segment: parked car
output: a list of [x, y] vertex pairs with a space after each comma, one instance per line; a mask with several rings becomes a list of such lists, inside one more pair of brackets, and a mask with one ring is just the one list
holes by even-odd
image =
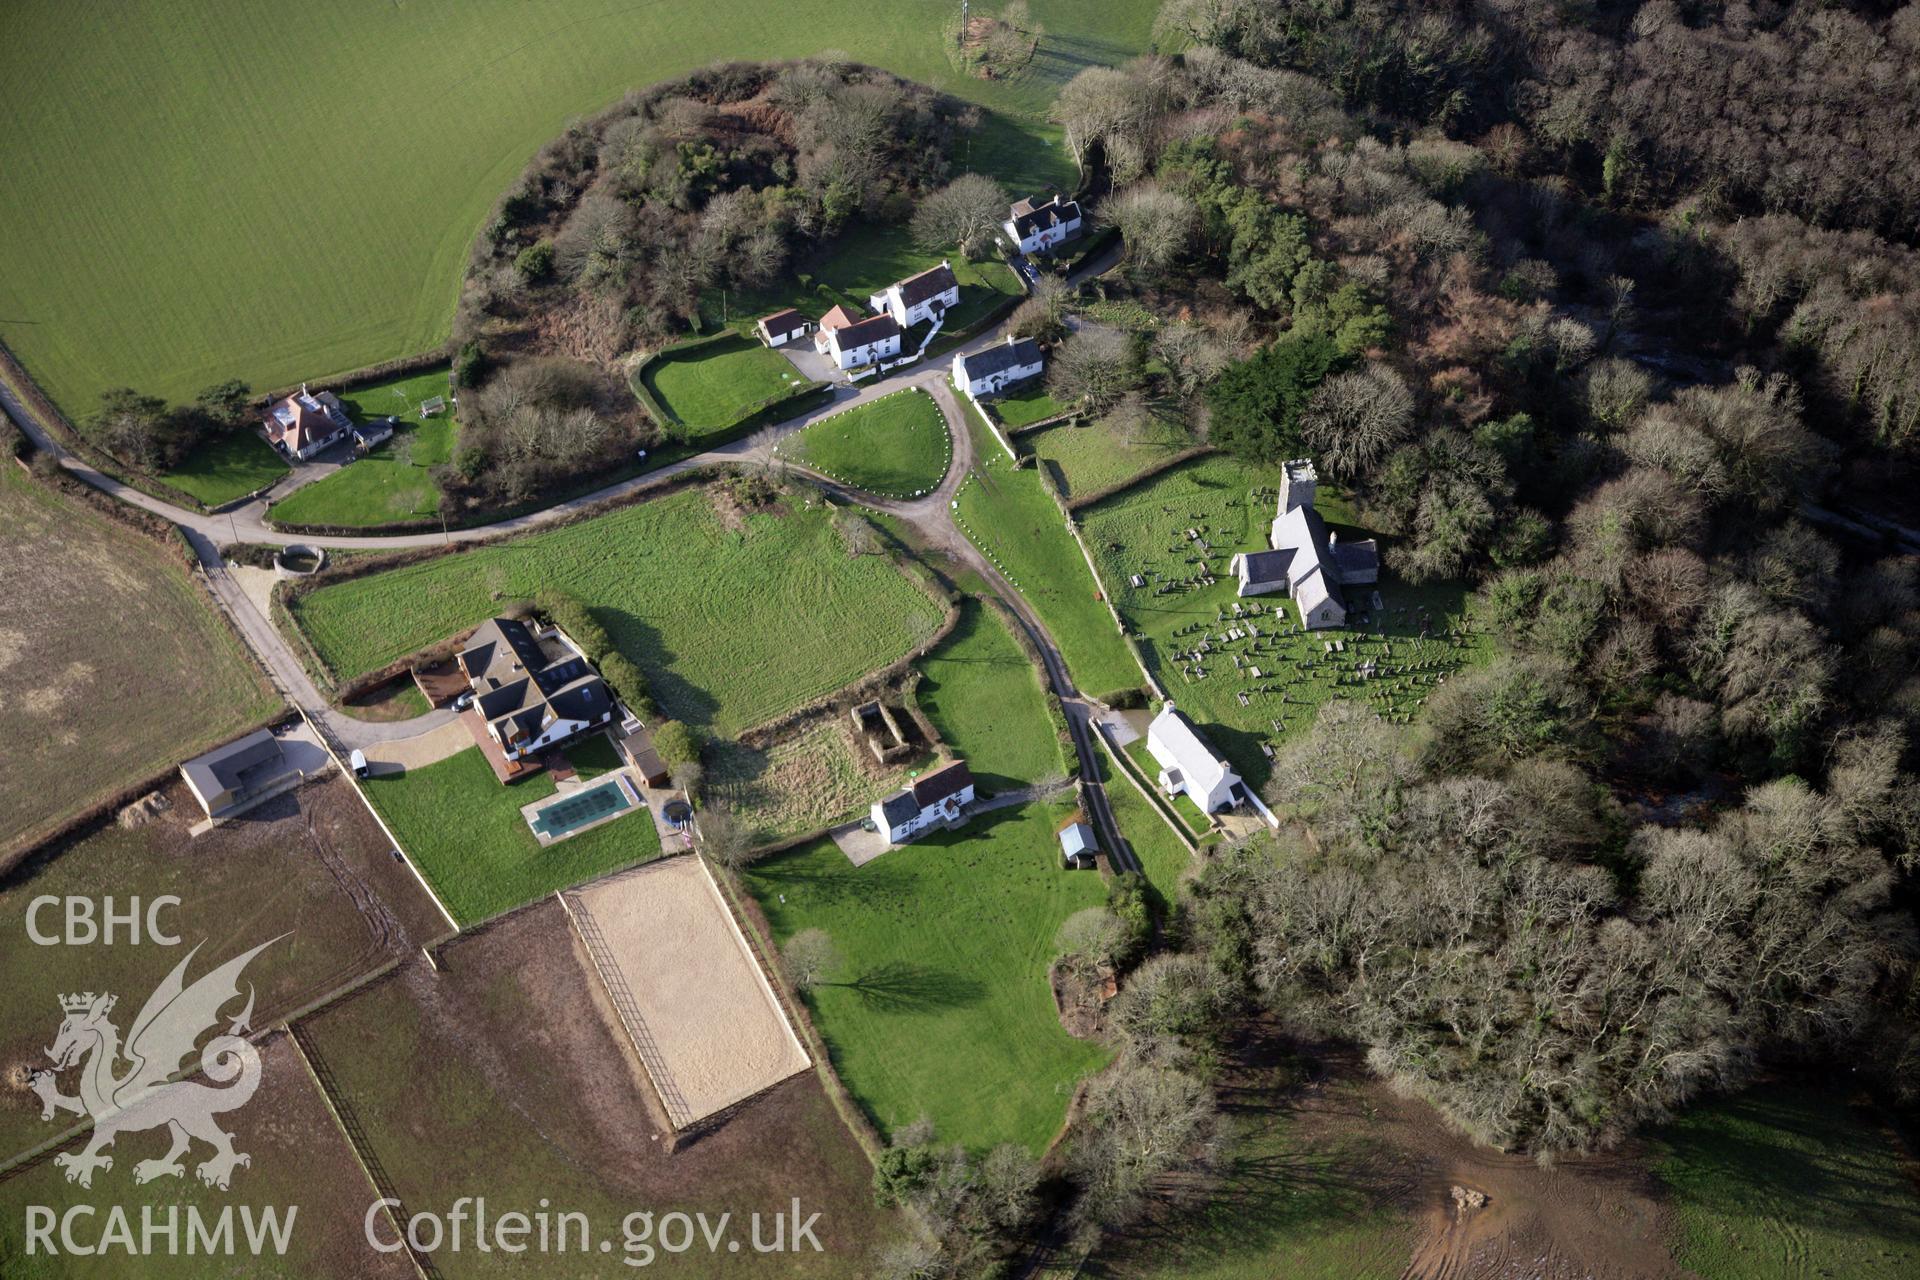
[[364, 779], [370, 775], [370, 766], [363, 751], [356, 749], [350, 753], [349, 764], [356, 777]]
[[475, 692], [470, 689], [456, 696], [452, 705], [455, 710], [463, 712], [473, 706], [475, 699]]

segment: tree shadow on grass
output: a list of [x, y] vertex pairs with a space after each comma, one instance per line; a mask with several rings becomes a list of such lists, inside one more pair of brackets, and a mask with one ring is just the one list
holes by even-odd
[[720, 708], [719, 700], [710, 692], [693, 684], [674, 671], [673, 664], [679, 656], [666, 645], [658, 629], [641, 617], [621, 609], [597, 606], [592, 609], [593, 616], [608, 632], [618, 649], [636, 664], [646, 676], [652, 698], [666, 716], [703, 729], [710, 729]]
[[852, 992], [867, 1008], [880, 1012], [899, 1013], [928, 1012], [977, 1004], [984, 996], [984, 984], [959, 973], [906, 962], [889, 962], [869, 970], [853, 981], [837, 985]]

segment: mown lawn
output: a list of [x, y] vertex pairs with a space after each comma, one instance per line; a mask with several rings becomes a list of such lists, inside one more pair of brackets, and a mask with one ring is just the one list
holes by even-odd
[[1656, 1137], [1656, 1174], [1669, 1186], [1680, 1229], [1676, 1260], [1706, 1280], [1797, 1280], [1801, 1277], [1844, 1276], [1852, 1280], [1888, 1280], [1920, 1274], [1920, 1205], [1910, 1168], [1879, 1117], [1851, 1107], [1834, 1092], [1784, 1086], [1762, 1089], [1690, 1109]]
[[965, 533], [996, 562], [1032, 605], [1060, 649], [1078, 689], [1095, 696], [1143, 685], [1143, 678], [1099, 592], [1099, 588], [1055, 501], [1044, 490], [1034, 468], [1013, 468], [1010, 458], [982, 432], [976, 451], [976, 470], [958, 492], [956, 514]]
[[1159, 811], [1120, 770], [1101, 740], [1097, 753], [1103, 770], [1102, 779], [1109, 806], [1125, 840], [1137, 858], [1146, 877], [1170, 904], [1177, 896], [1181, 881], [1197, 863], [1193, 855], [1169, 826]]
[[592, 608], [618, 647], [641, 667], [665, 713], [726, 737], [843, 686], [905, 653], [939, 626], [945, 610], [883, 556], [849, 556], [821, 507], [802, 507], [794, 497], [782, 511], [722, 520], [709, 489], [692, 488], [582, 522], [326, 587], [296, 599], [292, 613], [338, 677], [368, 671], [486, 619], [503, 600], [530, 598], [544, 586], [572, 593]]
[[[938, 38], [949, 5], [917, 0], [876, 7], [768, 6], [760, 0], [589, 9], [555, 0], [420, 0], [289, 6], [250, 0], [136, 0], [107, 9], [37, 0], [9, 5], [6, 41], [0, 45], [0, 173], [0, 243], [8, 247], [8, 269], [0, 278], [0, 336], [70, 413], [87, 413], [107, 386], [129, 385], [179, 401], [230, 376], [264, 388], [318, 379], [445, 340], [474, 231], [528, 159], [566, 125], [638, 87], [718, 60], [798, 56], [833, 48], [990, 107], [989, 117], [954, 149], [955, 168], [994, 170], [1016, 191], [1073, 180], [1074, 167], [1045, 111], [1062, 84], [1089, 63], [1117, 64], [1144, 49], [1158, 5], [1151, 0], [1053, 0], [1043, 7], [1048, 36], [1027, 71], [1007, 81], [961, 75]], [[299, 75], [264, 74], [298, 49]]]
[[682, 355], [666, 355], [646, 366], [642, 376], [648, 389], [675, 420], [695, 433], [729, 428], [768, 401], [805, 381], [786, 357], [750, 338], [735, 337], [696, 347]]
[[181, 565], [163, 546], [5, 466], [0, 468], [0, 637], [0, 739], [14, 746], [0, 775], [0, 853], [31, 834], [77, 814], [99, 799], [231, 738], [283, 705]]
[[732, 325], [746, 334], [758, 318], [786, 306], [795, 308], [816, 319], [836, 305], [850, 305], [857, 314], [867, 312], [869, 296], [893, 283], [946, 260], [961, 290], [960, 302], [948, 313], [942, 328], [942, 337], [959, 332], [1005, 300], [1024, 296], [1014, 271], [996, 257], [974, 263], [954, 253], [929, 252], [914, 245], [907, 224], [853, 223], [812, 261], [795, 264], [776, 286], [730, 301]]
[[921, 495], [939, 486], [952, 460], [952, 443], [943, 414], [928, 393], [917, 388], [909, 388], [820, 420], [781, 441], [780, 454], [860, 490], [888, 497], [907, 498]]
[[440, 511], [441, 495], [432, 478], [432, 469], [451, 460], [457, 432], [451, 402], [432, 418], [423, 417], [420, 409], [427, 400], [448, 397], [448, 374], [442, 368], [378, 383], [342, 394], [342, 403], [357, 424], [391, 416], [401, 420], [393, 438], [369, 454], [326, 477], [296, 490], [268, 510], [269, 519], [287, 525], [323, 525], [361, 528], [428, 518]]
[[1036, 379], [1013, 393], [990, 400], [991, 412], [1000, 423], [1009, 428], [1018, 428], [1060, 414], [1065, 409], [1046, 391], [1044, 379]]
[[365, 781], [366, 794], [449, 911], [464, 928], [564, 887], [658, 856], [661, 850], [655, 825], [649, 815], [636, 809], [614, 821], [542, 848], [520, 814], [520, 807], [555, 793], [552, 775], [543, 772], [513, 786], [500, 785], [476, 746], [425, 768], [373, 776]]
[[[1386, 606], [1363, 631], [1340, 629], [1303, 632], [1291, 602], [1279, 594], [1240, 601], [1228, 566], [1232, 552], [1267, 547], [1278, 472], [1258, 471], [1224, 457], [1206, 457], [1184, 464], [1082, 511], [1083, 533], [1124, 621], [1138, 634], [1148, 667], [1252, 787], [1262, 785], [1271, 771], [1259, 744], [1282, 742], [1309, 727], [1320, 705], [1333, 696], [1357, 698], [1399, 723], [1410, 723], [1439, 680], [1491, 656], [1492, 638], [1472, 625], [1470, 595], [1463, 584], [1406, 585], [1383, 571], [1378, 590]], [[1337, 532], [1356, 533], [1335, 493], [1319, 504]], [[1381, 674], [1363, 683], [1357, 667], [1372, 659]], [[1191, 653], [1204, 638], [1212, 649], [1196, 663]], [[1189, 528], [1200, 531], [1212, 550], [1185, 536]], [[1198, 577], [1209, 568], [1217, 579], [1212, 586], [1199, 585]], [[1223, 637], [1235, 627], [1247, 633], [1232, 641]], [[1143, 576], [1144, 586], [1131, 586], [1134, 573]], [[1346, 651], [1326, 652], [1337, 641]]]
[[1132, 441], [1123, 440], [1105, 418], [1083, 425], [1063, 425], [1045, 428], [1023, 438], [1021, 443], [1035, 453], [1043, 466], [1051, 466], [1061, 480], [1067, 498], [1076, 499], [1123, 483], [1155, 467], [1195, 442], [1183, 432], [1162, 430]]
[[176, 468], [162, 475], [163, 480], [211, 507], [219, 507], [274, 484], [289, 472], [291, 465], [250, 426], [240, 426], [227, 431], [194, 449]]
[[1053, 731], [1047, 725], [1047, 699], [1038, 670], [997, 612], [970, 599], [954, 632], [917, 664], [923, 678], [917, 690], [918, 704], [945, 741], [966, 759], [983, 792], [1006, 791], [1061, 771], [1064, 762]]
[[[829, 840], [755, 864], [746, 879], [781, 941], [805, 927], [826, 928], [845, 958], [834, 982], [807, 997], [840, 1076], [884, 1132], [928, 1115], [942, 1138], [980, 1148], [1015, 1140], [1038, 1152], [1058, 1130], [1074, 1080], [1106, 1063], [1107, 1050], [1072, 1039], [1058, 1024], [1046, 978], [1054, 932], [1069, 913], [1105, 900], [1099, 877], [1062, 871], [1053, 832], [1071, 806], [1033, 803], [976, 817], [959, 831], [937, 833], [855, 869]], [[967, 759], [984, 791], [1003, 790], [1059, 770], [1061, 758], [1034, 669], [997, 616], [977, 603], [969, 603], [959, 629], [922, 663], [921, 706], [951, 747]]]

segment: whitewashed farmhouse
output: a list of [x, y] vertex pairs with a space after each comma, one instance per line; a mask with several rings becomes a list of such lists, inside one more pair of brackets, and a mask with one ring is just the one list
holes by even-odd
[[897, 282], [870, 296], [868, 304], [873, 311], [889, 314], [902, 329], [937, 317], [959, 303], [960, 289], [947, 260], [938, 265]]
[[1344, 588], [1377, 583], [1379, 574], [1378, 546], [1372, 539], [1341, 541], [1314, 508], [1317, 476], [1310, 460], [1301, 459], [1285, 462], [1277, 512], [1270, 529], [1270, 550], [1235, 554], [1229, 566], [1239, 579], [1238, 594], [1244, 596], [1278, 593], [1290, 596], [1296, 603], [1303, 627], [1310, 629], [1345, 626], [1350, 609]]
[[1247, 799], [1246, 787], [1235, 771], [1203, 739], [1190, 719], [1169, 700], [1150, 724], [1146, 737], [1148, 751], [1161, 768], [1157, 783], [1168, 796], [1186, 794], [1199, 809], [1208, 813], [1232, 807]]
[[495, 618], [479, 626], [457, 658], [475, 695], [473, 707], [508, 761], [523, 761], [612, 720], [616, 706], [608, 686], [577, 647], [556, 628], [538, 634], [526, 623], [514, 618]]
[[1005, 342], [971, 354], [956, 352], [952, 364], [954, 382], [969, 396], [975, 398], [998, 394], [1013, 384], [1038, 376], [1044, 368], [1044, 359], [1038, 344], [1030, 339], [1016, 339], [1009, 335]]
[[[843, 308], [836, 308], [822, 322], [821, 337], [817, 341], [818, 348], [830, 355], [840, 369], [852, 369], [896, 357], [901, 353], [902, 328], [890, 314], [882, 314], [862, 319], [852, 319]], [[828, 320], [837, 320], [846, 316], [846, 321], [827, 328]]]
[[1012, 205], [1009, 218], [1002, 225], [1009, 239], [1015, 243], [1023, 254], [1051, 252], [1067, 240], [1079, 237], [1083, 225], [1082, 210], [1077, 202], [1063, 199], [1057, 192], [1044, 202], [1037, 197], [1024, 199]]
[[975, 782], [965, 761], [955, 761], [917, 779], [910, 785], [874, 803], [870, 816], [876, 829], [894, 846], [910, 841], [937, 825], [958, 826], [975, 797]]

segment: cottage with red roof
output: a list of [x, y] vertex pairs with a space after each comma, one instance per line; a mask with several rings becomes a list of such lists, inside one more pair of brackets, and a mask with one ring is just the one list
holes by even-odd
[[272, 404], [264, 421], [268, 439], [292, 460], [305, 461], [337, 442], [352, 429], [351, 421], [337, 397], [330, 392], [311, 393], [304, 383], [298, 392]]

